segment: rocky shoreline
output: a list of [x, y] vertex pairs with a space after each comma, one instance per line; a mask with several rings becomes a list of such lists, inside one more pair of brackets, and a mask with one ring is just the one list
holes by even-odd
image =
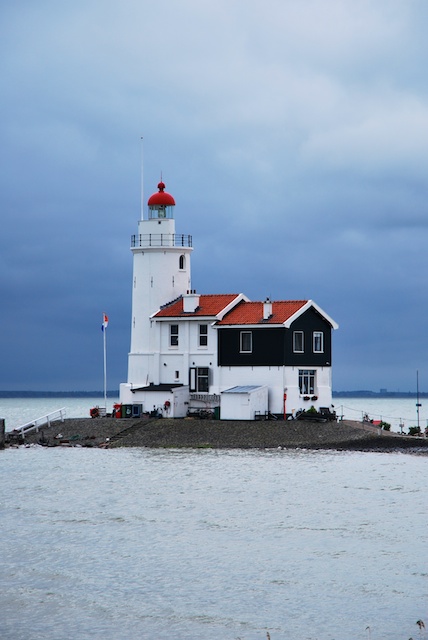
[[122, 447], [173, 448], [256, 449], [322, 449], [368, 451], [392, 451], [401, 450], [428, 453], [428, 438], [409, 436], [383, 431], [377, 427], [353, 421], [329, 422], [295, 421], [236, 421], [202, 420], [193, 418], [179, 419], [157, 419], [144, 417], [136, 419], [94, 418], [67, 419], [63, 422], [53, 422], [49, 428], [45, 427], [25, 436], [25, 444], [43, 444], [47, 446], [78, 446], [112, 448]]

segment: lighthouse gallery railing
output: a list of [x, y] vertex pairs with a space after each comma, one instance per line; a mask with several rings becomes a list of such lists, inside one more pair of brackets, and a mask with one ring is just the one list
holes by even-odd
[[183, 234], [164, 234], [137, 234], [131, 236], [131, 248], [140, 247], [192, 247], [192, 236]]

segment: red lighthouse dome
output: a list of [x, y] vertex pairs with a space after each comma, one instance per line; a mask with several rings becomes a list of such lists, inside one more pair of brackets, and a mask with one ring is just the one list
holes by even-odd
[[175, 201], [172, 195], [166, 192], [165, 191], [165, 184], [161, 181], [158, 185], [158, 192], [153, 194], [148, 200], [148, 206], [152, 208], [163, 208], [171, 206], [175, 206]]

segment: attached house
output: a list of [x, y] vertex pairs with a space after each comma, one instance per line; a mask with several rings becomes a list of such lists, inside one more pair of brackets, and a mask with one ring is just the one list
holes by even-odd
[[133, 312], [127, 383], [120, 385], [121, 403], [141, 406], [144, 411], [154, 411], [170, 417], [179, 417], [200, 412], [213, 412], [216, 417], [246, 419], [269, 413], [277, 417], [286, 417], [300, 409], [330, 407], [332, 397], [332, 330], [338, 326], [313, 300], [300, 300], [252, 302], [243, 294], [198, 294], [190, 285], [191, 236], [176, 235], [172, 210], [175, 205], [174, 199], [164, 191], [166, 185], [159, 183], [159, 192], [149, 199], [148, 219], [139, 221], [139, 233], [131, 242], [134, 259], [133, 290]]
[[310, 300], [288, 301], [272, 301], [268, 299], [264, 302], [241, 302], [215, 325], [218, 335], [218, 362], [222, 390], [237, 384], [267, 385], [269, 392], [269, 412], [279, 415], [292, 413], [301, 408], [330, 407], [332, 385], [331, 372], [332, 330], [338, 326], [317, 304]]

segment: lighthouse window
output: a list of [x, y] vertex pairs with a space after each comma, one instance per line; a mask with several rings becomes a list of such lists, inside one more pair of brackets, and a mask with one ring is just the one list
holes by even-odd
[[240, 334], [240, 352], [243, 353], [251, 353], [252, 351], [252, 332], [250, 331], [241, 331]]
[[199, 346], [202, 347], [206, 347], [208, 344], [208, 325], [204, 324], [200, 324], [199, 327]]
[[314, 332], [313, 335], [313, 352], [316, 353], [323, 353], [324, 351], [323, 338], [324, 337], [323, 332]]
[[170, 347], [178, 347], [179, 343], [179, 328], [178, 324], [171, 324], [170, 327]]
[[180, 270], [184, 270], [185, 268], [185, 257], [184, 255], [180, 255], [179, 260], [179, 268]]

